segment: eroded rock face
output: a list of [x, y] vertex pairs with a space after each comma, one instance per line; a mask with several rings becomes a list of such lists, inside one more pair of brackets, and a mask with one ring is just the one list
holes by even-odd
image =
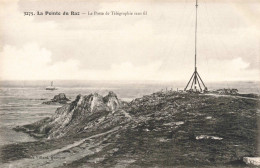
[[107, 103], [105, 104], [109, 107], [109, 111], [110, 110], [114, 113], [120, 106], [120, 101], [118, 99], [116, 94], [112, 92], [109, 92], [109, 94], [103, 98], [104, 103]]
[[[63, 106], [57, 109], [55, 113], [51, 118], [44, 120], [44, 122], [37, 122], [31, 125], [29, 130], [26, 132], [36, 132], [38, 136], [43, 134], [47, 135], [49, 139], [53, 138], [57, 138], [61, 137], [74, 129], [76, 125], [79, 126], [81, 122], [89, 116], [94, 113], [102, 113], [106, 114], [110, 113], [114, 113], [118, 110], [120, 110], [121, 101], [118, 99], [116, 94], [112, 92], [108, 92], [110, 93], [104, 97], [96, 93], [84, 96], [82, 95], [78, 95], [75, 100], [70, 103]], [[53, 101], [67, 100], [65, 94], [59, 94], [54, 97], [52, 100]]]
[[54, 96], [54, 98], [49, 101], [45, 102], [42, 103], [44, 104], [52, 105], [55, 104], [65, 104], [69, 101], [70, 101], [66, 96], [64, 93], [59, 93], [59, 94]]

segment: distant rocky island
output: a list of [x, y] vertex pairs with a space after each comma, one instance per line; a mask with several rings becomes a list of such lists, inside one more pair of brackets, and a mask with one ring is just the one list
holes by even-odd
[[52, 99], [49, 101], [43, 102], [43, 104], [53, 105], [60, 104], [65, 104], [69, 102], [70, 101], [66, 96], [64, 93], [60, 93], [60, 94], [54, 96], [53, 99]]
[[259, 96], [252, 94], [240, 94], [235, 90], [232, 91], [223, 89], [213, 92], [202, 94], [172, 91], [158, 92], [135, 99], [130, 102], [121, 101], [114, 92], [109, 92], [106, 96], [102, 96], [97, 93], [86, 95], [78, 95], [74, 101], [64, 104], [62, 107], [58, 108], [53, 116], [28, 125], [21, 126], [14, 128], [17, 131], [23, 131], [37, 138], [39, 141], [7, 145], [2, 147], [1, 162], [8, 164], [11, 163], [15, 167], [37, 167], [41, 166], [54, 167], [172, 167], [199, 167], [204, 166], [231, 167], [239, 165], [244, 165], [243, 158], [248, 157], [258, 156], [257, 145], [257, 117], [259, 117]]

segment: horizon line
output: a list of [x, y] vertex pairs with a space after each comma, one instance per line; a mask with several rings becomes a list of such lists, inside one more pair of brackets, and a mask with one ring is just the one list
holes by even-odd
[[[82, 81], [99, 82], [119, 82], [117, 81], [124, 82], [188, 82], [185, 80], [109, 80], [103, 79], [105, 80], [99, 79], [48, 79], [50, 80], [44, 79], [3, 79], [5, 80], [1, 79], [0, 78], [0, 82], [7, 82], [22, 81], [26, 82], [41, 81]], [[240, 79], [242, 80], [210, 80], [204, 83], [211, 82], [260, 82], [260, 79], [252, 80], [246, 80]]]

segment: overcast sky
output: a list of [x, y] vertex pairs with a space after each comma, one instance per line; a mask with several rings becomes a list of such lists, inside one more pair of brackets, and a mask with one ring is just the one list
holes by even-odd
[[[128, 1], [56, 1], [44, 0], [40, 1], [34, 0], [7, 1], [0, 0], [0, 80], [43, 80], [60, 79], [101, 80], [165, 80], [170, 81], [188, 80], [194, 71], [194, 34], [195, 12], [195, 1], [189, 0], [147, 1], [132, 2]], [[199, 0], [198, 17], [198, 70], [204, 81], [253, 80], [260, 80], [260, 0]], [[124, 12], [128, 11], [135, 12], [148, 11], [146, 16], [90, 16], [86, 15], [74, 16], [24, 16], [24, 12], [34, 12], [36, 11], [77, 11], [83, 13], [95, 11], [99, 12], [114, 11]]]

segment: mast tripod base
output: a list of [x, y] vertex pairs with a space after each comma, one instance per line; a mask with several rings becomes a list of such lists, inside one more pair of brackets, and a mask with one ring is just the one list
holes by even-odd
[[197, 68], [195, 68], [195, 70], [190, 79], [184, 90], [185, 92], [189, 86], [190, 86], [190, 87], [189, 91], [200, 92], [207, 91], [207, 87], [205, 85], [198, 72], [197, 73]]

